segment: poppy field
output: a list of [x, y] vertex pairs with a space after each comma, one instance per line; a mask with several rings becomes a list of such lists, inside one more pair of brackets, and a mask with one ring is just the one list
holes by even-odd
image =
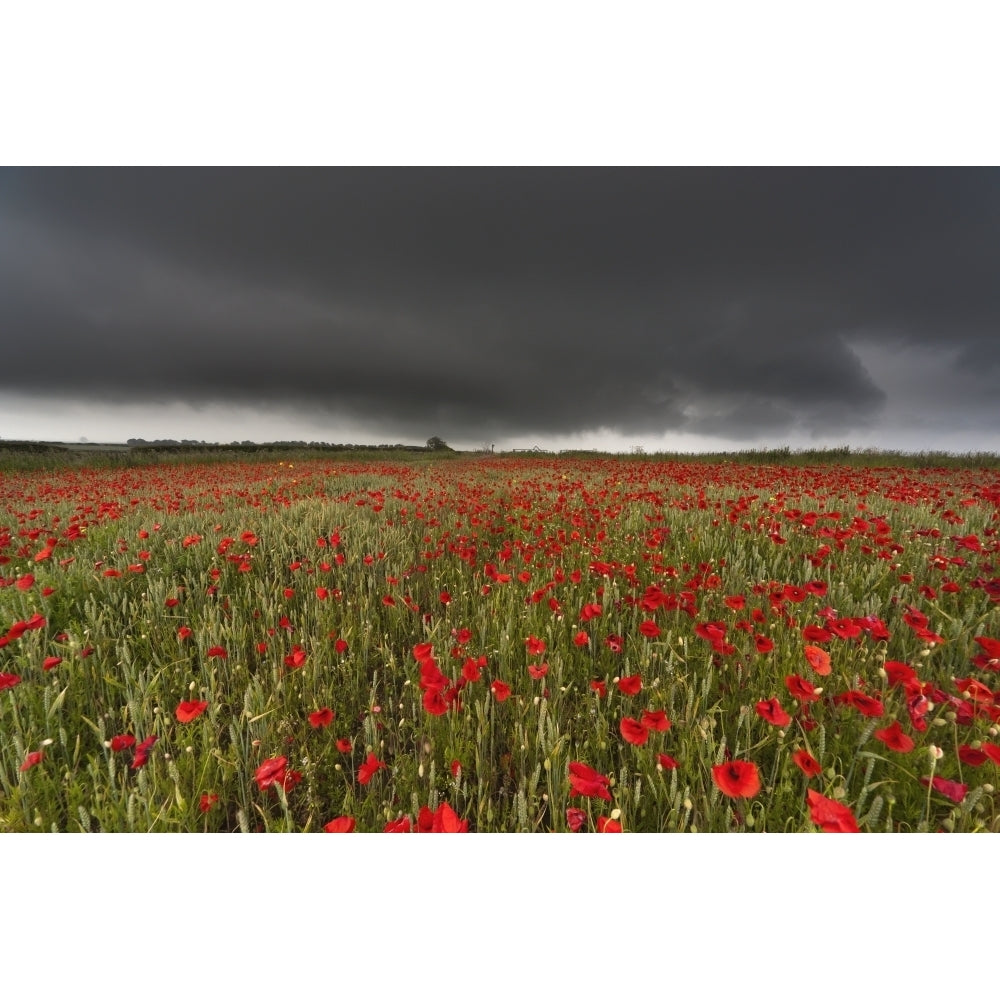
[[402, 461], [302, 458], [7, 470], [0, 479], [0, 831], [225, 832], [975, 832], [1000, 830], [996, 784], [1000, 755], [1000, 473], [996, 469], [607, 458], [470, 456]]

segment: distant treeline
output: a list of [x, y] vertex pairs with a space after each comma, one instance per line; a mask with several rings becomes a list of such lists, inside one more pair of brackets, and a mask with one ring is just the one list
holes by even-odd
[[1000, 469], [1000, 454], [989, 452], [952, 453], [937, 451], [910, 453], [895, 450], [853, 449], [847, 446], [819, 449], [793, 450], [789, 447], [708, 453], [645, 452], [638, 448], [629, 454], [599, 452], [590, 450], [546, 452], [538, 448], [509, 451], [455, 451], [438, 438], [431, 438], [427, 445], [381, 444], [356, 445], [298, 441], [209, 443], [189, 440], [146, 440], [132, 437], [126, 444], [68, 443], [0, 440], [0, 469], [55, 469], [66, 465], [127, 466], [161, 463], [220, 461], [250, 456], [262, 461], [281, 460], [303, 461], [323, 455], [335, 455], [340, 459], [418, 461], [434, 461], [477, 456], [497, 460], [523, 460], [530, 457], [555, 461], [592, 461], [598, 459], [647, 462], [694, 462], [706, 464], [724, 464], [806, 466], [839, 465], [861, 468], [900, 467], [919, 469], [934, 468], [963, 468]]

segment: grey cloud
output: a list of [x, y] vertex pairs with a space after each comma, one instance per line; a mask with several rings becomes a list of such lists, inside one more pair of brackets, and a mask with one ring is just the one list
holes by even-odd
[[854, 330], [876, 343], [948, 348], [951, 368], [997, 364], [1000, 287], [991, 271], [1000, 227], [997, 171], [926, 170], [5, 170], [0, 172], [0, 336], [50, 363], [0, 369], [0, 389], [61, 393], [84, 399], [297, 406], [384, 428], [389, 437], [426, 427], [447, 437], [612, 429], [624, 433], [682, 430], [748, 440], [762, 434], [843, 432], [876, 427], [888, 396], [851, 345]]

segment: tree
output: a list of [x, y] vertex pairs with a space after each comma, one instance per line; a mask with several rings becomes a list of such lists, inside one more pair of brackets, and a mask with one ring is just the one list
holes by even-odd
[[437, 436], [433, 436], [428, 439], [426, 445], [427, 449], [433, 451], [452, 450], [443, 439]]

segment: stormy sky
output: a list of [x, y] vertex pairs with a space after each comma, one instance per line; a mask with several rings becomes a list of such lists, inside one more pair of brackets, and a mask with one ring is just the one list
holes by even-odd
[[434, 434], [457, 446], [697, 450], [782, 445], [1000, 451], [1000, 279], [1000, 171], [994, 169], [580, 168], [0, 169], [0, 437], [55, 440], [148, 438], [422, 443]]

